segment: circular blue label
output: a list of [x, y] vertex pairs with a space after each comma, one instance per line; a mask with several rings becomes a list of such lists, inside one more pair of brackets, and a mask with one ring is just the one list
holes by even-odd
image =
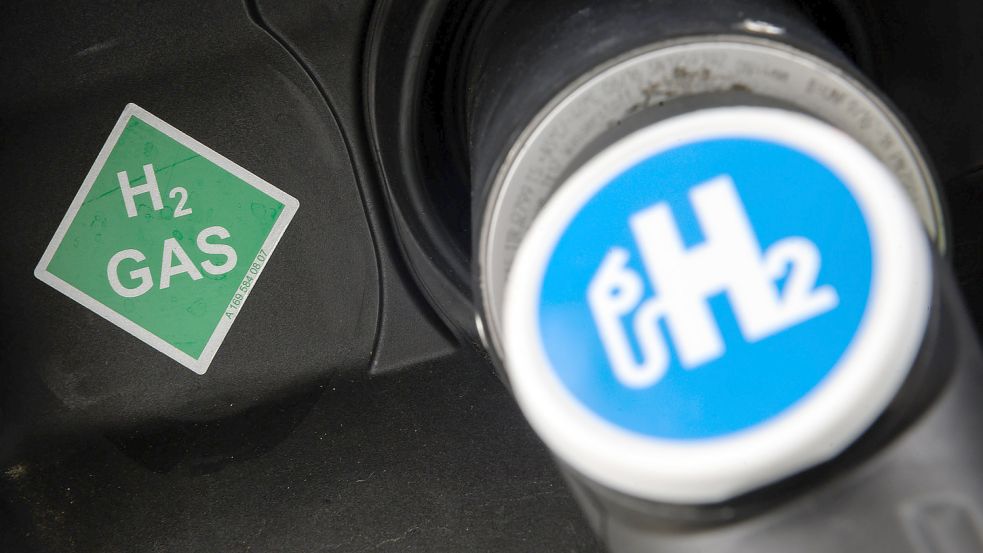
[[544, 350], [556, 376], [581, 403], [598, 416], [626, 430], [661, 439], [698, 440], [719, 437], [749, 429], [779, 415], [804, 398], [834, 370], [861, 325], [871, 290], [872, 256], [868, 230], [862, 212], [846, 185], [822, 163], [798, 150], [770, 141], [746, 138], [721, 138], [690, 143], [653, 155], [614, 177], [580, 208], [561, 235], [546, 265], [538, 308], [538, 324]]

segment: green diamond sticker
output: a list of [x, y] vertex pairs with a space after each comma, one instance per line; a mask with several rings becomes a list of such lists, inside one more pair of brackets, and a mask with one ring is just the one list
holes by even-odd
[[297, 209], [297, 200], [135, 105], [129, 104], [121, 115], [35, 270], [35, 276], [198, 374], [204, 374]]

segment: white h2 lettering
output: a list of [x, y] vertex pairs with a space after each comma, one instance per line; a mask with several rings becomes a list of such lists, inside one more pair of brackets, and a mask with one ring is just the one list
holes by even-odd
[[150, 196], [152, 205], [154, 210], [159, 210], [163, 209], [163, 205], [160, 192], [152, 165], [143, 165], [144, 174], [145, 172], [146, 183], [142, 185], [131, 187], [128, 176], [126, 171], [121, 171], [117, 173], [117, 178], [120, 185], [122, 195], [125, 207], [128, 217], [132, 218], [137, 216], [137, 208], [134, 199], [135, 196], [145, 193]]
[[[669, 205], [662, 202], [630, 216], [629, 224], [640, 254], [643, 267], [656, 296], [643, 300], [644, 284], [640, 274], [628, 266], [629, 250], [615, 246], [608, 251], [587, 288], [587, 301], [615, 376], [625, 387], [640, 388], [652, 386], [664, 377], [669, 364], [669, 351], [659, 323], [664, 321], [683, 368], [691, 370], [722, 356], [726, 347], [707, 300], [715, 294], [726, 293], [745, 341], [755, 342], [835, 308], [839, 297], [831, 285], [815, 286], [820, 266], [820, 255], [814, 243], [802, 237], [783, 238], [763, 252], [730, 176], [720, 176], [690, 189], [689, 198], [705, 240], [690, 248], [685, 247]], [[629, 322], [641, 355], [639, 362], [622, 319], [634, 312]], [[780, 291], [775, 281], [788, 275]]]

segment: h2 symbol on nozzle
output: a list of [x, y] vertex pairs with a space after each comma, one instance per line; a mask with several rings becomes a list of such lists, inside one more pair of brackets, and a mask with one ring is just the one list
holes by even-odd
[[[746, 342], [756, 342], [836, 308], [839, 300], [836, 290], [830, 285], [815, 286], [821, 263], [817, 246], [805, 237], [793, 236], [776, 241], [763, 252], [730, 176], [721, 175], [689, 190], [689, 199], [704, 237], [703, 243], [686, 248], [668, 203], [662, 202], [633, 214], [628, 222], [654, 295], [645, 300], [642, 276], [628, 265], [631, 253], [618, 245], [608, 250], [588, 286], [587, 301], [615, 377], [628, 388], [652, 387], [664, 377], [669, 365], [669, 350], [659, 324], [663, 320], [683, 369], [695, 369], [724, 355], [726, 347], [707, 298], [725, 292]], [[632, 346], [628, 332], [633, 332], [640, 357]], [[780, 290], [776, 282], [785, 276], [785, 281]]]

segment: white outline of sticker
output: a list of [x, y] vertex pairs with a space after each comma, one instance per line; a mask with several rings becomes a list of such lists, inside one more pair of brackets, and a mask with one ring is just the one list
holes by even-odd
[[[836, 456], [866, 430], [893, 398], [904, 381], [920, 347], [930, 309], [932, 280], [930, 248], [916, 213], [898, 181], [874, 156], [848, 135], [812, 117], [775, 108], [729, 107], [703, 110], [670, 118], [630, 134], [591, 159], [566, 181], [544, 207], [521, 244], [507, 286], [504, 318], [506, 369], [517, 400], [529, 422], [554, 453], [587, 477], [624, 493], [653, 500], [690, 504], [719, 502], [783, 478]], [[871, 290], [861, 324], [837, 365], [815, 389], [782, 413], [761, 424], [724, 437], [695, 441], [659, 439], [625, 430], [605, 420], [578, 401], [553, 372], [541, 342], [537, 314], [544, 271], [558, 241], [582, 206], [620, 173], [647, 158], [683, 144], [718, 138], [756, 138], [777, 142], [805, 153], [833, 171], [855, 197], [870, 231], [873, 264]]]
[[[284, 207], [261, 247], [269, 258], [299, 207], [297, 199], [243, 168], [133, 103], [129, 103], [125, 107], [94, 162], [34, 271], [37, 278], [201, 376], [205, 373], [242, 308], [235, 310], [231, 318], [223, 315], [198, 358], [193, 357], [182, 351], [48, 271], [48, 267], [74, 219], [131, 117], [136, 116], [147, 124], [243, 181], [280, 202]], [[267, 260], [254, 276], [254, 283], [268, 264]], [[243, 305], [248, 297], [248, 292], [242, 300]]]

